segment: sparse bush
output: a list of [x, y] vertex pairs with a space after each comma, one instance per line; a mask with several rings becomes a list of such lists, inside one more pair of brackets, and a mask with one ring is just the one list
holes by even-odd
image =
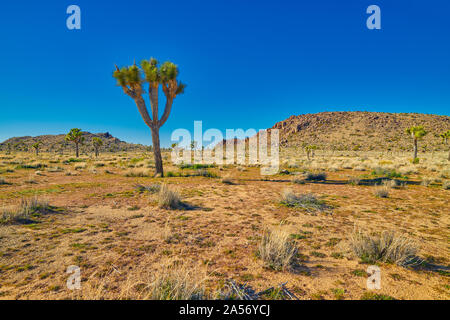
[[403, 236], [396, 236], [394, 232], [385, 231], [380, 234], [371, 235], [360, 231], [355, 231], [350, 238], [350, 247], [355, 254], [365, 263], [374, 263], [378, 261], [389, 263], [393, 263], [402, 266], [407, 266], [415, 263], [418, 259], [416, 255], [418, 250], [415, 242]]
[[232, 180], [231, 178], [224, 178], [220, 181], [224, 184], [230, 185], [234, 185], [235, 184]]
[[139, 293], [140, 299], [159, 300], [201, 300], [207, 298], [202, 283], [203, 281], [199, 279], [198, 274], [195, 270], [190, 270], [182, 266], [177, 266], [173, 267], [165, 267], [161, 270], [151, 273], [148, 279], [142, 279], [134, 284], [132, 287]]
[[423, 177], [425, 178], [422, 178], [421, 183], [422, 186], [426, 186], [427, 187], [431, 185], [435, 180], [435, 179], [427, 177]]
[[180, 197], [178, 193], [169, 189], [164, 183], [163, 185], [161, 185], [158, 199], [158, 203], [161, 208], [173, 209], [177, 209], [181, 207], [182, 203]]
[[9, 184], [3, 177], [0, 177], [0, 185], [4, 185]]
[[450, 190], [450, 180], [446, 181], [444, 181], [442, 185], [442, 188], [445, 190]]
[[150, 175], [150, 174], [149, 170], [145, 169], [130, 169], [125, 173], [125, 177], [149, 177]]
[[293, 178], [291, 181], [292, 183], [297, 184], [305, 184], [305, 180], [303, 179], [297, 178]]
[[266, 230], [263, 236], [259, 245], [258, 254], [261, 259], [265, 262], [266, 266], [275, 270], [285, 270], [289, 268], [293, 265], [297, 249], [294, 242], [290, 238], [290, 233], [280, 228], [272, 230]]
[[20, 203], [16, 208], [12, 209], [3, 209], [0, 213], [0, 224], [10, 224], [23, 222], [28, 220], [32, 216], [37, 214], [44, 213], [50, 210], [50, 207], [47, 202], [39, 200], [36, 197], [31, 199], [22, 199]]
[[381, 198], [388, 198], [389, 196], [390, 191], [391, 187], [389, 180], [384, 180], [382, 185], [377, 186], [374, 192], [375, 196]]
[[306, 180], [313, 181], [325, 181], [327, 178], [327, 174], [324, 172], [320, 172], [316, 173], [312, 172], [307, 172], [306, 175]]
[[296, 207], [305, 209], [308, 211], [313, 210], [317, 210], [322, 211], [328, 208], [324, 201], [318, 200], [314, 194], [306, 194], [296, 195], [290, 190], [287, 189], [282, 192], [280, 202], [282, 204], [289, 207]]
[[348, 183], [352, 185], [359, 185], [361, 180], [359, 177], [349, 177]]
[[160, 184], [155, 184], [157, 183], [149, 185], [147, 186], [138, 184], [134, 187], [140, 192], [142, 192], [146, 191], [151, 193], [155, 193], [160, 192], [161, 186]]

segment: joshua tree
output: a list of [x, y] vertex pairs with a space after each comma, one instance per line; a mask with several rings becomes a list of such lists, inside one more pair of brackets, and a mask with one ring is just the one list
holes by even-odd
[[95, 156], [98, 157], [99, 153], [99, 148], [103, 145], [103, 141], [99, 138], [98, 137], [94, 137], [92, 140], [93, 145], [95, 150]]
[[[450, 139], [450, 130], [449, 130], [441, 134], [440, 135], [441, 139], [442, 137], [442, 142], [447, 145], [448, 143], [448, 139]], [[450, 161], [450, 151], [449, 149], [448, 161]]]
[[317, 146], [315, 145], [306, 145], [306, 143], [303, 147], [305, 150], [308, 160], [310, 160], [310, 155], [312, 159], [314, 156], [315, 150], [317, 150]]
[[75, 128], [74, 128], [70, 130], [70, 132], [66, 135], [65, 140], [68, 141], [73, 142], [75, 143], [76, 151], [76, 156], [78, 159], [79, 155], [79, 144], [84, 142], [84, 138], [82, 135], [81, 129]]
[[38, 156], [39, 152], [39, 147], [40, 149], [41, 142], [37, 142], [33, 144], [32, 143], [32, 148], [34, 148], [36, 153], [36, 156]]
[[418, 141], [418, 140], [422, 139], [427, 133], [424, 128], [423, 126], [413, 126], [411, 127], [406, 129], [405, 132], [410, 135], [413, 140], [414, 145], [413, 158], [413, 162], [415, 162], [417, 158], [418, 146], [417, 147]]
[[[123, 91], [134, 100], [141, 115], [146, 125], [151, 129], [156, 172], [154, 174], [163, 176], [163, 166], [160, 147], [159, 129], [167, 120], [170, 114], [173, 102], [176, 96], [183, 93], [186, 85], [177, 80], [178, 73], [178, 67], [171, 62], [166, 62], [159, 66], [157, 59], [151, 58], [152, 59], [142, 61], [140, 69], [135, 63], [131, 66], [119, 69], [117, 66], [112, 76], [117, 80], [118, 85], [122, 87]], [[160, 85], [162, 85], [162, 89], [166, 98], [165, 108], [161, 119], [159, 119], [158, 98], [158, 93]], [[143, 85], [148, 82], [148, 88], [149, 98], [152, 116], [150, 116], [143, 96], [144, 92]]]

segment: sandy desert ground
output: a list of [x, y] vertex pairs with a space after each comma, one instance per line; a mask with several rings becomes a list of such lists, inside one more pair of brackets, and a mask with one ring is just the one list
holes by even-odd
[[[407, 154], [339, 152], [329, 154], [318, 152], [313, 160], [307, 160], [303, 152], [294, 150], [283, 152], [282, 173], [272, 176], [261, 176], [257, 166], [215, 166], [208, 168], [182, 168], [171, 165], [169, 153], [164, 155], [166, 178], [153, 178], [153, 154], [103, 154], [98, 158], [86, 156], [74, 160], [72, 155], [41, 154], [37, 157], [28, 153], [0, 154], [0, 235], [0, 299], [143, 299], [152, 297], [148, 290], [169, 270], [174, 270], [211, 299], [225, 297], [224, 291], [229, 280], [259, 291], [285, 283], [286, 288], [300, 299], [450, 299], [449, 262], [450, 169], [445, 152], [421, 155], [421, 163], [414, 165], [410, 163]], [[369, 234], [393, 230], [396, 235], [409, 239], [417, 249], [416, 264], [404, 266], [382, 261], [375, 262], [381, 268], [381, 290], [368, 290], [366, 286], [368, 263], [357, 257], [351, 248], [351, 238], [355, 229]], [[266, 230], [289, 234], [289, 243], [297, 251], [287, 267], [274, 268], [267, 264], [258, 252]], [[296, 195], [313, 194], [322, 207], [307, 209], [282, 203], [282, 195], [287, 189]], [[159, 189], [162, 184], [179, 193], [183, 203], [177, 210], [159, 206]], [[35, 199], [39, 205], [26, 220], [8, 220], [7, 212], [15, 212], [23, 199]], [[71, 264], [81, 267], [81, 290], [70, 290], [66, 287], [67, 269]], [[273, 290], [264, 295], [264, 299], [285, 299], [281, 291]], [[326, 180], [307, 180], [309, 174], [326, 172]]]

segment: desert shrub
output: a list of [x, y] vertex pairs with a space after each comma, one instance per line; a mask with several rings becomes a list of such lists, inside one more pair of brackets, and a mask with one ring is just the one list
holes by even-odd
[[34, 163], [36, 164], [21, 164], [16, 166], [16, 169], [39, 169], [47, 167], [47, 165], [39, 163]]
[[150, 175], [150, 174], [149, 170], [145, 169], [130, 169], [125, 172], [125, 177], [149, 177]]
[[363, 294], [360, 299], [363, 300], [397, 300], [391, 296], [382, 294], [377, 294], [373, 292], [367, 292]]
[[221, 181], [223, 184], [232, 185], [236, 184], [232, 181], [232, 179], [230, 178], [222, 178]]
[[444, 181], [442, 185], [442, 188], [445, 190], [450, 190], [450, 180], [446, 181]]
[[45, 201], [39, 200], [36, 198], [29, 199], [22, 199], [20, 203], [16, 208], [10, 209], [3, 209], [0, 213], [0, 224], [11, 224], [23, 222], [29, 220], [32, 216], [40, 214], [50, 210], [49, 204]]
[[325, 181], [327, 178], [327, 174], [324, 172], [320, 172], [316, 173], [312, 172], [307, 172], [306, 174], [306, 178], [304, 179], [311, 181]]
[[286, 231], [280, 228], [276, 229], [266, 230], [261, 240], [258, 250], [258, 255], [264, 262], [267, 267], [276, 270], [285, 270], [289, 268], [293, 265], [297, 251], [295, 244], [290, 238], [290, 234]]
[[305, 184], [305, 180], [303, 179], [297, 178], [293, 178], [291, 181], [292, 183], [297, 184]]
[[74, 167], [75, 170], [81, 170], [86, 168], [86, 163], [78, 163], [80, 164], [76, 164]]
[[421, 185], [424, 186], [428, 187], [429, 186], [435, 181], [433, 178], [425, 177], [423, 177], [421, 181]]
[[322, 211], [328, 208], [324, 201], [317, 199], [314, 194], [305, 194], [297, 195], [290, 190], [286, 189], [281, 193], [280, 204], [290, 207], [295, 207], [302, 208], [308, 210], [318, 210]]
[[167, 185], [163, 184], [160, 188], [158, 199], [158, 205], [162, 208], [173, 209], [177, 209], [181, 207], [182, 203], [179, 194], [175, 191], [170, 190], [167, 186]]
[[359, 185], [361, 180], [359, 177], [349, 177], [348, 182], [349, 184], [354, 185]]
[[202, 169], [209, 168], [213, 168], [216, 166], [213, 164], [181, 164], [179, 167], [182, 169]]
[[378, 185], [375, 189], [374, 193], [376, 197], [383, 198], [388, 198], [391, 188], [391, 184], [390, 180], [384, 180], [382, 184]]
[[4, 185], [9, 184], [3, 177], [0, 177], [0, 185]]
[[404, 178], [401, 173], [394, 170], [383, 168], [377, 167], [379, 168], [375, 168], [371, 173], [372, 175], [377, 176], [384, 176], [391, 179], [396, 178]]
[[374, 263], [378, 261], [389, 263], [393, 263], [402, 266], [407, 266], [413, 264], [418, 261], [416, 254], [418, 251], [416, 243], [408, 238], [402, 236], [398, 236], [393, 232], [384, 231], [380, 234], [373, 235], [359, 231], [355, 231], [350, 238], [350, 247], [354, 254], [360, 258], [364, 263]]
[[146, 186], [138, 184], [135, 186], [136, 190], [140, 192], [144, 192], [146, 191], [150, 193], [155, 193], [160, 192], [161, 186], [160, 184], [155, 184], [157, 183]]
[[207, 298], [204, 289], [202, 285], [203, 281], [198, 276], [196, 271], [182, 266], [176, 266], [172, 267], [165, 267], [155, 272], [152, 272], [148, 279], [140, 279], [133, 284], [133, 289], [138, 292], [139, 299], [160, 300], [201, 300]]
[[68, 159], [64, 161], [63, 160], [63, 164], [68, 164], [76, 162], [82, 162], [85, 160], [74, 158], [70, 158]]

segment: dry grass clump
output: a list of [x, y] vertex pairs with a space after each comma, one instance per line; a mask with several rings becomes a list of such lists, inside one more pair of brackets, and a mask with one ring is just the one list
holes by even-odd
[[49, 204], [45, 201], [39, 200], [36, 198], [29, 199], [22, 199], [20, 203], [16, 208], [10, 209], [3, 209], [0, 213], [0, 224], [10, 224], [24, 222], [28, 220], [34, 214], [38, 213], [42, 213], [49, 210], [50, 208]]
[[136, 190], [137, 190], [140, 192], [144, 192], [146, 191], [153, 194], [154, 193], [160, 192], [161, 186], [160, 184], [155, 183], [147, 186], [138, 184], [136, 185], [135, 186]]
[[350, 247], [354, 254], [360, 258], [364, 263], [374, 263], [378, 261], [389, 263], [393, 263], [402, 266], [410, 265], [415, 263], [419, 260], [416, 255], [418, 251], [416, 243], [410, 239], [403, 236], [398, 236], [393, 232], [385, 231], [380, 234], [373, 235], [359, 231], [354, 231], [350, 238]]
[[354, 185], [359, 185], [361, 181], [362, 180], [358, 177], [349, 177], [348, 182], [349, 184]]
[[328, 208], [324, 201], [317, 199], [314, 194], [306, 194], [296, 195], [292, 190], [286, 189], [281, 193], [280, 204], [290, 207], [294, 207], [306, 209], [308, 211], [313, 210], [317, 210], [322, 211]]
[[270, 230], [266, 230], [259, 245], [258, 251], [258, 255], [264, 262], [267, 267], [276, 270], [285, 270], [289, 268], [293, 265], [297, 251], [295, 244], [290, 238], [290, 233], [280, 228]]
[[327, 174], [324, 172], [307, 172], [306, 174], [306, 178], [304, 179], [311, 181], [325, 181], [327, 178]]
[[384, 180], [382, 185], [377, 186], [374, 192], [375, 196], [381, 198], [388, 198], [389, 196], [390, 191], [392, 187], [392, 183], [391, 180]]
[[147, 169], [131, 169], [125, 172], [125, 177], [149, 177], [150, 175], [150, 171]]
[[207, 298], [203, 285], [203, 280], [199, 278], [198, 273], [194, 270], [182, 265], [176, 265], [174, 266], [165, 266], [159, 270], [153, 271], [147, 275], [131, 280], [132, 284], [127, 295], [142, 300], [201, 300]]
[[305, 180], [303, 179], [297, 178], [293, 178], [291, 181], [292, 183], [297, 184], [305, 184]]
[[3, 177], [0, 177], [0, 185], [4, 185], [9, 184]]
[[177, 209], [182, 207], [182, 203], [180, 197], [180, 195], [175, 191], [170, 190], [167, 186], [168, 185], [162, 184], [164, 185], [161, 185], [158, 197], [158, 203], [159, 207], [169, 209]]
[[435, 180], [435, 179], [428, 177], [423, 177], [421, 181], [421, 185], [424, 186], [428, 187], [429, 186], [436, 181]]
[[450, 180], [446, 180], [448, 181], [444, 181], [442, 184], [442, 188], [445, 190], [450, 190]]
[[81, 170], [85, 169], [87, 165], [85, 164], [87, 163], [78, 163], [80, 164], [76, 164], [74, 167], [75, 170]]

